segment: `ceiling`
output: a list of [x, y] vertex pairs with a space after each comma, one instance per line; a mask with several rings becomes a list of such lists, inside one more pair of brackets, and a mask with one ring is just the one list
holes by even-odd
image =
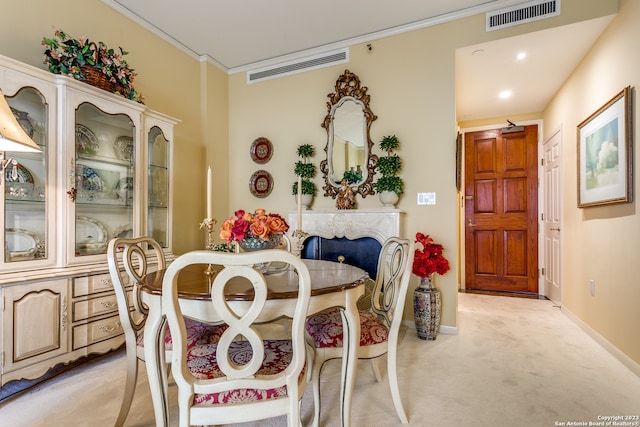
[[[106, 4], [195, 57], [206, 58], [232, 73], [250, 69], [296, 56], [373, 40], [394, 34], [522, 3], [522, 0], [470, 0], [406, 1], [401, 4], [387, 0], [324, 0], [320, 2], [293, 0], [240, 0], [236, 1], [206, 0], [101, 0]], [[463, 121], [541, 111], [613, 17], [607, 17], [563, 27], [459, 49], [456, 53], [456, 106], [458, 119]], [[498, 100], [497, 93], [504, 90], [511, 90], [513, 94], [509, 100]], [[528, 54], [525, 60], [516, 62], [514, 55], [522, 50]]]

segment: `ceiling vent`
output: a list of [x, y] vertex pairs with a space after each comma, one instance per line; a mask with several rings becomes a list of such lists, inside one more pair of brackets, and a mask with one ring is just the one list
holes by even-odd
[[554, 16], [560, 15], [560, 0], [544, 1], [546, 0], [536, 0], [524, 3], [508, 8], [501, 9], [491, 12], [486, 13], [486, 32], [491, 31], [543, 19]]
[[275, 78], [282, 77], [303, 72], [349, 62], [349, 51], [347, 47], [339, 50], [307, 57], [293, 61], [286, 62], [263, 68], [247, 71], [247, 83], [254, 83]]

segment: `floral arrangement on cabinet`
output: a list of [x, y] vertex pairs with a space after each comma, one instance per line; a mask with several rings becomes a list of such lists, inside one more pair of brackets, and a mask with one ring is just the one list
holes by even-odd
[[54, 38], [43, 37], [41, 44], [45, 46], [44, 63], [48, 65], [48, 70], [55, 74], [67, 75], [76, 79], [84, 81], [88, 78], [85, 74], [88, 66], [100, 71], [115, 87], [114, 92], [124, 97], [143, 104], [143, 96], [133, 88], [133, 80], [137, 74], [124, 58], [128, 53], [119, 46], [118, 51], [109, 48], [102, 42], [94, 43], [84, 36], [75, 39], [61, 29], [54, 29]]
[[441, 244], [435, 243], [431, 237], [419, 232], [416, 235], [415, 243], [421, 244], [423, 249], [416, 248], [414, 254], [414, 261], [412, 271], [418, 277], [426, 279], [431, 277], [435, 273], [442, 275], [449, 271], [450, 268], [448, 260], [443, 255], [443, 247]]
[[242, 210], [235, 211], [234, 216], [224, 221], [222, 225], [219, 237], [227, 242], [228, 244], [234, 241], [240, 242], [248, 238], [259, 238], [266, 241], [270, 240], [274, 236], [280, 236], [288, 231], [289, 226], [284, 218], [278, 214], [272, 213], [268, 213], [263, 209], [257, 209], [254, 213], [246, 212]]

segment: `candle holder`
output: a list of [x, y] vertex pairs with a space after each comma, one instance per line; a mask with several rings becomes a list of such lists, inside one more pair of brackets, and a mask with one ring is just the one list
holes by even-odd
[[[205, 248], [208, 250], [213, 250], [215, 245], [214, 244], [214, 238], [213, 234], [214, 230], [214, 226], [217, 220], [208, 217], [204, 219], [202, 223], [200, 224], [200, 228], [206, 228], [207, 234], [207, 239]], [[210, 285], [212, 283], [213, 277], [217, 272], [210, 263], [205, 270], [204, 273]]]
[[212, 218], [205, 218], [201, 224], [200, 223], [200, 228], [206, 228], [207, 234], [207, 240], [206, 244], [205, 249], [209, 250], [213, 250], [214, 246], [214, 240], [213, 233], [214, 225], [216, 224], [216, 220]]

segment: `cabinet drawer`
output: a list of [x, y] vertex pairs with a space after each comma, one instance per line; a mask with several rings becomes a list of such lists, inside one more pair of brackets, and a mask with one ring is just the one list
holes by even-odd
[[[113, 283], [109, 272], [104, 274], [92, 275], [88, 276], [78, 277], [74, 279], [73, 294], [74, 297], [89, 295], [102, 292], [113, 291]], [[129, 283], [125, 283], [126, 286]]]
[[91, 318], [97, 316], [117, 312], [117, 300], [115, 294], [107, 295], [106, 296], [73, 302], [73, 320], [74, 322]]
[[112, 317], [85, 324], [74, 326], [73, 331], [73, 350], [74, 350], [123, 334], [123, 330], [118, 315]]

